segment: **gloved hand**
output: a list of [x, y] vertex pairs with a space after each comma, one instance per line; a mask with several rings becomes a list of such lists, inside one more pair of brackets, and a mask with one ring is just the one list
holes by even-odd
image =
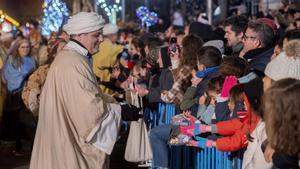
[[229, 95], [229, 91], [230, 93], [231, 88], [237, 84], [237, 78], [234, 76], [226, 76], [225, 80], [224, 81], [221, 93], [221, 97], [228, 97]]
[[206, 133], [207, 132], [206, 129], [207, 125], [203, 124], [196, 123], [196, 124], [188, 126], [180, 126], [180, 133], [184, 134], [188, 136], [193, 136], [198, 135], [202, 133]]
[[123, 104], [125, 105], [121, 105], [121, 116], [122, 120], [127, 121], [136, 121], [140, 118], [142, 118], [142, 114], [139, 114], [139, 113], [142, 109], [143, 108], [138, 108], [135, 106], [127, 104]]
[[195, 147], [205, 148], [206, 147], [211, 148], [214, 146], [212, 145], [213, 141], [211, 140], [209, 140], [205, 138], [199, 137], [197, 137], [197, 141], [193, 140], [189, 140], [189, 143], [188, 144]]

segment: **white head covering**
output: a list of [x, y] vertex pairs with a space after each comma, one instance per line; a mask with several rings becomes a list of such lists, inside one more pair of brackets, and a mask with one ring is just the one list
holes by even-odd
[[101, 15], [96, 14], [98, 13], [92, 12], [81, 12], [74, 15], [73, 15], [63, 27], [63, 30], [67, 32], [70, 35], [74, 35], [83, 33], [87, 33], [99, 30], [103, 28], [105, 22]]
[[118, 30], [118, 26], [114, 24], [108, 23], [109, 24], [105, 24], [103, 30], [103, 35], [116, 34], [117, 34], [119, 29]]
[[300, 57], [299, 53], [300, 49], [300, 40], [293, 40], [295, 41], [290, 41], [285, 48], [285, 52], [280, 53], [278, 56], [269, 62], [265, 70], [265, 75], [276, 81], [281, 79], [288, 78], [294, 78], [300, 80]]

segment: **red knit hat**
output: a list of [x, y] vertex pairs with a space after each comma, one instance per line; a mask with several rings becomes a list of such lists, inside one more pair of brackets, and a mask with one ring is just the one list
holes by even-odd
[[260, 18], [256, 20], [256, 23], [259, 23], [264, 24], [268, 26], [273, 30], [274, 34], [275, 35], [277, 31], [277, 27], [275, 23], [272, 19], [266, 18]]

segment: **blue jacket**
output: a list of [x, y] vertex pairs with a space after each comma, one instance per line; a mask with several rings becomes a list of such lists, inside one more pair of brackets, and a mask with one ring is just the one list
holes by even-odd
[[5, 80], [6, 80], [8, 91], [12, 92], [18, 90], [22, 89], [24, 85], [24, 83], [28, 76], [33, 72], [36, 67], [36, 64], [33, 58], [29, 56], [26, 56], [22, 58], [23, 63], [22, 64], [19, 69], [16, 69], [13, 65], [13, 61], [12, 56], [9, 56], [9, 57], [6, 63], [5, 64], [3, 74]]

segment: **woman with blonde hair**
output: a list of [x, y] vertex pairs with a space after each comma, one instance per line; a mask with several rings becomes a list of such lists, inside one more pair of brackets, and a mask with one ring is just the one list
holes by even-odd
[[5, 102], [0, 135], [3, 140], [10, 141], [16, 141], [15, 149], [14, 152], [17, 156], [22, 148], [21, 141], [21, 135], [23, 135], [25, 122], [23, 121], [26, 114], [24, 111], [24, 105], [21, 98], [21, 93], [28, 77], [32, 73], [36, 67], [36, 64], [34, 60], [30, 55], [30, 42], [26, 39], [22, 39], [17, 41], [13, 48], [12, 52], [8, 57], [5, 64], [2, 75], [2, 79], [6, 85], [7, 89], [7, 93]]

